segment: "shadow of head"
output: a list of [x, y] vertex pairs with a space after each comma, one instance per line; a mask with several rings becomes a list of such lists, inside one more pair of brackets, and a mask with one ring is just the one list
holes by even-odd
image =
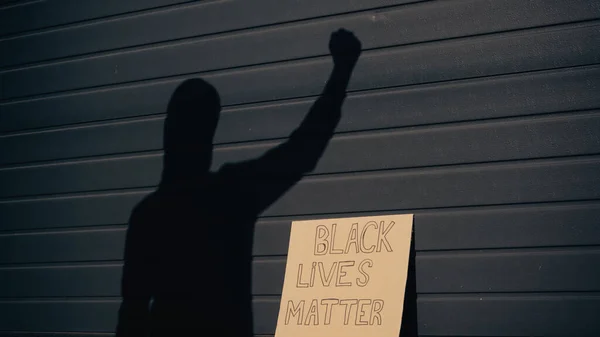
[[165, 153], [164, 163], [169, 175], [175, 176], [179, 179], [185, 179], [203, 172], [209, 172], [212, 156], [212, 144], [219, 118], [221, 108], [219, 94], [213, 86], [201, 78], [187, 79], [179, 85], [173, 93], [168, 105], [164, 128], [163, 142]]

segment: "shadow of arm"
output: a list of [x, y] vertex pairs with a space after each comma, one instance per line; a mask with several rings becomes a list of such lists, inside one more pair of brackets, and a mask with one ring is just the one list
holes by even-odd
[[240, 164], [240, 173], [248, 176], [246, 181], [256, 186], [248, 186], [254, 193], [255, 214], [260, 214], [280, 197], [306, 174], [314, 170], [326, 147], [332, 137], [341, 117], [341, 109], [352, 72], [360, 54], [361, 45], [358, 39], [349, 31], [339, 30], [332, 34], [329, 47], [332, 53], [334, 64], [333, 69], [322, 93], [313, 105], [305, 118], [298, 128], [293, 132], [287, 141], [272, 149], [259, 158]]

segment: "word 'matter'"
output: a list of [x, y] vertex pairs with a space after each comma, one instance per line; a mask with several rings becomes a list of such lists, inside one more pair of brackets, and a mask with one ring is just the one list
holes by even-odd
[[285, 318], [285, 325], [290, 324], [291, 319], [294, 318], [297, 325], [330, 325], [332, 313], [336, 310], [341, 310], [343, 313], [343, 325], [353, 324], [358, 325], [381, 325], [382, 321], [381, 312], [384, 306], [384, 301], [381, 299], [348, 299], [329, 298], [325, 299], [313, 299], [307, 307], [305, 299], [295, 304], [290, 299], [287, 303]]

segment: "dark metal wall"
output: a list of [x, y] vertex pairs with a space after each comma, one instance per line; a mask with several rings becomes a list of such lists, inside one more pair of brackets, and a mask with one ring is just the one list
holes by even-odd
[[119, 303], [119, 286], [126, 221], [133, 206], [157, 184], [161, 170], [162, 123], [168, 97], [183, 78], [203, 76], [217, 87], [225, 104], [216, 138], [215, 169], [224, 163], [255, 157], [284, 139], [298, 124], [322, 88], [331, 66], [327, 48], [328, 35], [340, 26], [353, 30], [363, 43], [364, 51], [352, 80], [338, 131], [314, 172], [265, 212], [255, 231], [254, 281], [256, 334], [274, 334], [291, 220], [336, 216], [414, 212], [419, 334], [425, 336], [600, 336], [600, 284], [600, 109], [600, 2], [595, 0], [367, 0], [253, 0], [203, 1], [149, 0], [81, 1], [11, 1], [0, 5], [0, 268], [0, 336], [72, 336], [112, 335]]

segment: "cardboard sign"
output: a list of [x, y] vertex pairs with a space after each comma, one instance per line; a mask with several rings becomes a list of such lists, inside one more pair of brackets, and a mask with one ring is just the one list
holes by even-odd
[[300, 221], [292, 223], [290, 242], [283, 290], [275, 337], [398, 337], [400, 331], [409, 259], [413, 214]]

